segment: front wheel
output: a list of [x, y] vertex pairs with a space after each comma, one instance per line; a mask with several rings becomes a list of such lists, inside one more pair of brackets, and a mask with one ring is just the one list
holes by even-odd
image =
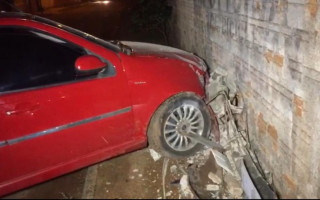
[[187, 137], [188, 134], [197, 134], [203, 137], [208, 137], [210, 128], [210, 115], [206, 105], [199, 97], [192, 93], [181, 93], [169, 99], [160, 106], [153, 116], [148, 128], [148, 137], [149, 145], [162, 153], [165, 157], [183, 157], [192, 155], [201, 149], [202, 145]]

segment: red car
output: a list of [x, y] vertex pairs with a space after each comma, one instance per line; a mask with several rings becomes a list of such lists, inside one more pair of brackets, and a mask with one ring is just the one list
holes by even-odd
[[11, 13], [2, 13], [0, 17], [0, 133], [0, 196], [4, 195], [115, 156], [146, 147], [148, 142], [167, 156], [185, 156], [196, 152], [201, 146], [187, 137], [185, 133], [192, 133], [207, 137], [210, 131], [210, 113], [205, 103], [205, 83], [208, 78], [207, 68], [203, 61], [193, 54], [169, 47], [144, 43], [128, 42], [107, 42], [77, 30], [43, 18], [27, 14]]

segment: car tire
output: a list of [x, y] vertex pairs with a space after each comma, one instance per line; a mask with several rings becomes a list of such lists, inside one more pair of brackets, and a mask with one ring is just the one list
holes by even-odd
[[208, 137], [209, 135], [211, 124], [210, 114], [206, 105], [200, 98], [193, 93], [181, 93], [170, 98], [160, 106], [154, 114], [150, 122], [147, 133], [148, 137], [149, 147], [154, 149], [162, 154], [163, 156], [168, 157], [178, 158], [190, 156], [194, 154], [203, 148], [202, 145], [185, 136], [186, 133], [198, 134], [204, 137]]

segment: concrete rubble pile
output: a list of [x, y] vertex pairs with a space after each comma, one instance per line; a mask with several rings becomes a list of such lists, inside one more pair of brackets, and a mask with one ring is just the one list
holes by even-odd
[[[222, 181], [219, 181], [220, 177], [210, 171], [208, 175], [213, 183], [220, 184], [216, 182], [223, 182], [223, 189], [224, 193], [218, 197], [223, 198], [262, 198], [251, 179], [247, 171], [245, 164], [245, 160], [249, 160], [254, 169], [257, 169], [253, 161], [258, 161], [254, 154], [250, 149], [248, 128], [247, 130], [246, 112], [244, 112], [244, 103], [243, 98], [233, 79], [230, 78], [225, 70], [218, 68], [213, 72], [211, 73], [209, 83], [206, 88], [208, 100], [207, 104], [211, 107], [216, 117], [218, 124], [219, 132], [215, 135], [215, 139], [219, 141], [224, 150], [223, 151], [224, 155], [220, 154], [223, 158], [224, 162], [220, 162], [216, 155], [217, 151], [211, 150], [215, 158], [217, 164], [224, 169], [222, 173]], [[268, 187], [268, 183], [264, 181], [260, 173], [256, 173], [256, 177], [264, 183], [263, 189], [269, 198], [276, 198], [276, 196]], [[211, 185], [211, 189], [216, 188]]]
[[[219, 141], [224, 150], [222, 155], [218, 150], [207, 148], [215, 159], [209, 159], [205, 165], [198, 164], [196, 168], [198, 168], [198, 173], [192, 177], [192, 173], [190, 176], [190, 182], [191, 184], [200, 198], [234, 198], [238, 199], [242, 198], [244, 194], [241, 183], [241, 176], [236, 166], [240, 166], [241, 159], [248, 153], [245, 148], [246, 144], [245, 135], [246, 134], [245, 127], [240, 127], [244, 130], [239, 133], [239, 125], [237, 124], [236, 115], [241, 116], [243, 109], [243, 102], [236, 85], [233, 81], [229, 79], [226, 72], [222, 69], [216, 69], [212, 74], [211, 72], [209, 83], [206, 88], [208, 100], [207, 103], [212, 109], [217, 118], [211, 121], [216, 121], [219, 130], [213, 133], [213, 136], [216, 141]], [[202, 184], [193, 184], [197, 182], [195, 179], [202, 179]], [[195, 168], [193, 172], [197, 171]], [[202, 189], [198, 186], [201, 185]], [[223, 171], [220, 167], [224, 169]]]
[[[243, 109], [243, 101], [234, 81], [230, 80], [226, 73], [223, 69], [219, 68], [210, 74], [210, 79], [206, 89], [208, 98], [208, 104], [212, 109], [216, 116], [218, 123], [219, 132], [218, 138], [220, 143], [226, 151], [223, 152], [227, 157], [229, 167], [223, 164], [220, 167], [224, 168], [222, 177], [224, 184], [225, 195], [221, 198], [236, 198], [238, 199], [243, 197], [243, 190], [241, 184], [241, 177], [237, 167], [242, 158], [246, 153], [245, 147], [246, 143], [244, 136], [246, 132], [242, 126], [243, 131], [239, 132], [236, 123], [235, 115], [241, 116]], [[209, 174], [211, 178], [218, 176], [210, 172]]]
[[[247, 127], [246, 114], [243, 110], [244, 104], [241, 94], [235, 83], [223, 69], [219, 68], [210, 74], [210, 80], [206, 87], [207, 95], [207, 103], [217, 117], [211, 121], [214, 123], [213, 128], [218, 128], [218, 131], [212, 130], [212, 145], [199, 141], [197, 141], [207, 146], [207, 149], [188, 160], [196, 159], [198, 162], [191, 162], [187, 169], [190, 187], [194, 190], [194, 195], [200, 198], [234, 198], [239, 199], [244, 198], [261, 198], [261, 197], [255, 185], [251, 179], [244, 161], [249, 159], [252, 164], [252, 168], [257, 169], [251, 160], [257, 161], [257, 159], [250, 149], [249, 138]], [[267, 192], [269, 198], [275, 198], [274, 193], [268, 191], [268, 184], [256, 169], [255, 175], [264, 186], [258, 186]], [[219, 145], [224, 149], [214, 148]]]

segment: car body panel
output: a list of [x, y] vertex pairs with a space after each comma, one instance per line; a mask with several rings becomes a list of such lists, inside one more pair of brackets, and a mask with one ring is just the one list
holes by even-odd
[[189, 64], [178, 59], [166, 58], [164, 63], [163, 58], [153, 55], [143, 56], [145, 55], [132, 55], [130, 56], [121, 54], [121, 59], [125, 68], [129, 81], [129, 86], [132, 93], [133, 110], [135, 121], [135, 127], [139, 134], [144, 135], [147, 131], [148, 124], [151, 119], [152, 115], [161, 104], [167, 99], [181, 92], [192, 92], [204, 99], [205, 94], [204, 89], [201, 85], [195, 72], [190, 68]]
[[0, 18], [0, 27], [9, 26], [30, 27], [57, 36], [84, 48], [106, 60], [115, 68], [116, 74], [110, 77], [96, 78], [16, 91], [0, 93], [0, 196], [55, 177], [124, 153], [145, 147], [147, 143], [146, 133], [151, 117], [158, 107], [170, 97], [182, 92], [192, 92], [205, 99], [205, 93], [203, 85], [199, 80], [200, 74], [205, 72], [201, 68], [201, 63], [197, 63], [197, 58], [191, 54], [182, 53], [173, 55], [168, 51], [157, 54], [151, 51], [129, 55], [119, 52], [115, 52], [83, 38], [53, 26], [27, 19], [15, 18]]
[[[75, 162], [76, 169], [86, 165], [80, 165], [74, 160], [94, 154], [98, 157], [99, 152], [104, 153], [110, 151], [117, 155], [119, 152], [112, 150], [120, 146], [125, 149], [144, 143], [143, 139], [134, 137], [132, 105], [126, 77], [117, 54], [83, 39], [56, 28], [29, 21], [10, 19], [0, 21], [1, 26], [21, 26], [38, 29], [60, 37], [89, 50], [108, 60], [115, 68], [116, 74], [111, 77], [77, 81], [70, 83], [63, 83], [56, 85], [29, 89], [0, 94], [0, 124], [1, 130], [0, 141], [7, 143], [0, 148], [0, 158], [7, 160], [0, 165], [0, 194], [10, 192], [6, 188], [15, 182], [23, 182], [27, 179], [32, 183], [32, 177], [39, 180], [38, 174], [42, 174], [40, 179], [44, 180], [51, 178], [49, 169], [58, 169], [63, 171], [68, 162]], [[102, 119], [90, 122], [85, 121], [90, 118], [102, 116], [107, 114], [111, 115]], [[127, 108], [126, 112], [113, 114], [118, 111]], [[59, 127], [68, 127], [60, 131]], [[71, 125], [78, 122], [77, 126]], [[112, 153], [103, 156], [111, 156]], [[53, 133], [47, 134], [48, 131]]]
[[167, 46], [157, 44], [153, 44], [140, 42], [125, 41], [121, 41], [122, 44], [129, 46], [132, 50], [132, 54], [143, 56], [141, 55], [147, 56], [147, 55], [151, 56], [155, 56], [161, 58], [170, 58], [179, 60], [190, 64], [189, 66], [193, 68], [193, 70], [195, 70], [202, 74], [206, 72], [207, 68], [207, 67], [203, 61], [203, 60], [191, 53], [175, 48]]

